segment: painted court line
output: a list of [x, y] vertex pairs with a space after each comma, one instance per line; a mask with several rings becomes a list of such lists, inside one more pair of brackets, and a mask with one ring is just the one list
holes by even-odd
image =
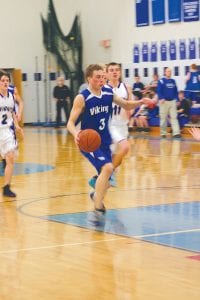
[[[105, 239], [103, 240], [93, 241], [83, 242], [71, 243], [56, 245], [45, 246], [41, 247], [23, 248], [19, 249], [7, 250], [0, 251], [0, 254], [5, 254], [30, 251], [39, 250], [53, 249], [54, 248], [65, 247], [74, 246], [91, 244], [107, 242], [117, 241], [121, 240], [130, 239], [129, 237], [122, 237], [120, 238]], [[144, 235], [140, 235], [131, 237], [132, 238], [145, 238], [150, 237], [167, 235], [174, 234], [185, 233], [192, 232], [196, 232], [200, 231], [200, 229], [193, 229], [191, 230], [177, 231], [161, 233]]]
[[41, 250], [56, 248], [63, 247], [74, 246], [83, 245], [99, 243], [108, 242], [116, 241], [121, 240], [127, 239], [127, 237], [123, 237], [119, 238], [107, 239], [95, 241], [82, 242], [72, 243], [62, 244], [46, 246], [41, 247], [23, 248], [19, 249], [7, 250], [0, 251], [0, 254], [4, 254], [20, 252], [26, 251]]
[[153, 237], [169, 235], [174, 234], [188, 233], [191, 232], [198, 232], [200, 231], [200, 227], [199, 229], [194, 229], [179, 231], [173, 231], [169, 232], [157, 233], [153, 234], [141, 235], [135, 236], [132, 238], [142, 238]]

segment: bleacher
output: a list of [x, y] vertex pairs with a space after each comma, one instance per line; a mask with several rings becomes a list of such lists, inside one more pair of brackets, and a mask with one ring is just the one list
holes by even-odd
[[[194, 104], [190, 109], [190, 115], [188, 123], [185, 124], [184, 127], [190, 127], [194, 125], [200, 127], [200, 104]], [[149, 117], [148, 122], [150, 127], [159, 127], [160, 125], [159, 112], [159, 108], [157, 105], [154, 109], [150, 110], [149, 115]], [[168, 123], [168, 126], [170, 126], [170, 123]]]

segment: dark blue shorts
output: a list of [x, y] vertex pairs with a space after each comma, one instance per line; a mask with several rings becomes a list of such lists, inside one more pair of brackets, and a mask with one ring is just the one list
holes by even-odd
[[104, 165], [108, 163], [112, 163], [112, 154], [109, 146], [105, 145], [107, 146], [101, 146], [97, 151], [88, 153], [83, 151], [80, 152], [90, 161], [90, 162], [95, 168], [97, 170], [98, 174], [100, 173], [101, 169]]

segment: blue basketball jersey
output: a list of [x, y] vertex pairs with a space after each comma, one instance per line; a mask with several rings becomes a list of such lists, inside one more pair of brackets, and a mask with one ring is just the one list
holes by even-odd
[[100, 96], [97, 96], [91, 93], [92, 92], [88, 89], [87, 89], [81, 92], [84, 98], [85, 102], [85, 108], [83, 113], [81, 117], [81, 128], [82, 130], [87, 129], [94, 129], [100, 134], [101, 138], [102, 145], [110, 145], [111, 143], [111, 138], [108, 126], [109, 120], [111, 116], [112, 112], [113, 93], [112, 89], [104, 87], [102, 87], [101, 94]]
[[189, 90], [194, 90], [199, 91], [200, 89], [200, 72], [198, 71], [194, 71], [196, 72], [190, 72], [190, 78], [186, 85], [186, 89]]

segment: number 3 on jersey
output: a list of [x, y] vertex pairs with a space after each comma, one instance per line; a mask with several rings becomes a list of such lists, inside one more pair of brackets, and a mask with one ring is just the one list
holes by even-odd
[[2, 115], [2, 119], [1, 123], [2, 125], [6, 125], [7, 123], [7, 115], [5, 114]]
[[99, 130], [103, 130], [105, 127], [105, 118], [101, 118], [103, 119], [100, 119], [100, 123]]

